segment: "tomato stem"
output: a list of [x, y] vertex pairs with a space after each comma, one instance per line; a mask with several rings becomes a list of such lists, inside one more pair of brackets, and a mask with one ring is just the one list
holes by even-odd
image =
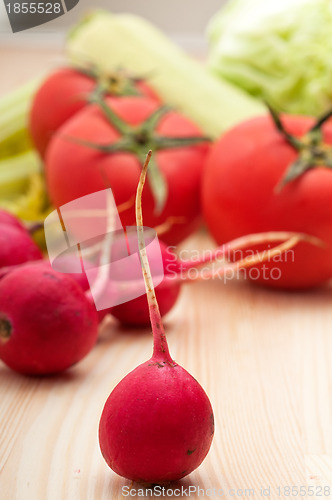
[[150, 134], [151, 131], [155, 129], [161, 120], [165, 115], [171, 111], [171, 107], [165, 105], [160, 107], [151, 114], [139, 128], [140, 133], [145, 134], [143, 133]]
[[275, 109], [271, 107], [269, 103], [266, 103], [267, 106], [271, 117], [277, 129], [284, 137], [291, 146], [298, 150], [301, 149], [301, 142], [293, 136], [286, 131], [283, 124], [282, 123], [279, 115]]
[[[135, 155], [139, 161], [143, 166], [147, 148], [155, 151], [185, 147], [195, 146], [203, 143], [210, 142], [210, 138], [203, 136], [174, 137], [164, 136], [157, 133], [156, 129], [160, 121], [171, 109], [167, 106], [163, 106], [157, 109], [142, 123], [136, 126], [129, 125], [112, 109], [101, 95], [95, 94], [94, 104], [98, 105], [110, 124], [118, 131], [121, 136], [117, 141], [110, 144], [96, 144], [79, 138], [67, 137], [67, 139], [87, 147], [95, 149], [105, 154], [112, 154], [122, 152], [128, 152]], [[156, 215], [161, 214], [167, 201], [168, 195], [168, 187], [167, 182], [156, 160], [152, 159], [150, 163], [150, 167], [148, 171], [149, 184], [154, 198], [154, 211]]]
[[97, 65], [90, 62], [82, 63], [72, 64], [73, 69], [87, 76], [96, 82], [96, 89], [91, 93], [88, 101], [93, 102], [96, 96], [102, 96], [106, 94], [119, 96], [126, 95], [133, 95], [138, 96], [142, 95], [135, 86], [136, 82], [144, 81], [144, 77], [135, 77], [131, 75], [121, 67], [116, 68], [109, 72], [101, 70]]
[[100, 98], [100, 95], [96, 95], [96, 97], [94, 101], [99, 107], [102, 111], [105, 116], [112, 125], [117, 131], [123, 135], [125, 135], [129, 133], [130, 129], [126, 122], [121, 119], [118, 114], [115, 113], [110, 106], [107, 105], [104, 99]]
[[267, 105], [272, 119], [277, 129], [283, 136], [288, 143], [298, 151], [299, 155], [297, 159], [288, 167], [283, 177], [275, 188], [275, 193], [280, 193], [284, 186], [290, 182], [299, 178], [310, 169], [319, 167], [326, 168], [332, 168], [332, 150], [331, 146], [324, 144], [323, 141], [321, 126], [332, 116], [332, 110], [327, 112], [319, 118], [310, 130], [300, 139], [295, 137], [286, 131], [278, 113], [268, 103]]
[[314, 125], [310, 130], [310, 132], [313, 132], [320, 129], [325, 122], [331, 117], [332, 117], [332, 109], [330, 110], [324, 114], [319, 118], [318, 119]]

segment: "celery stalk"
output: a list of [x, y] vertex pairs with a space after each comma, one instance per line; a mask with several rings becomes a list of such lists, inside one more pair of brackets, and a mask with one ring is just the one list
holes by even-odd
[[71, 32], [67, 41], [67, 53], [71, 61], [78, 62], [82, 61], [94, 63], [106, 71], [115, 67], [123, 67], [135, 75], [150, 75], [149, 81], [164, 101], [192, 119], [211, 137], [217, 137], [226, 129], [243, 120], [265, 112], [264, 106], [232, 85], [211, 75], [203, 65], [188, 56], [156, 28], [144, 19], [130, 14], [113, 14], [99, 10], [87, 18]]
[[6, 209], [25, 221], [32, 221], [43, 220], [49, 208], [43, 176], [41, 172], [41, 161], [36, 151], [32, 149], [28, 131], [28, 115], [34, 93], [40, 84], [40, 79], [36, 79], [13, 91], [0, 99], [0, 208]]
[[11, 200], [16, 196], [21, 195], [26, 189], [28, 185], [31, 174], [39, 173], [41, 169], [40, 160], [36, 152], [31, 150], [15, 156], [0, 160], [0, 203], [5, 200]]
[[36, 79], [13, 91], [0, 99], [0, 159], [9, 157], [23, 151], [25, 151], [31, 148], [31, 143], [27, 129], [28, 123], [28, 115], [33, 96], [40, 83], [40, 79]]
[[0, 199], [0, 207], [6, 209], [20, 218], [24, 221], [42, 221], [51, 209], [46, 194], [43, 176], [40, 174], [34, 173], [28, 177], [25, 192], [11, 199]]

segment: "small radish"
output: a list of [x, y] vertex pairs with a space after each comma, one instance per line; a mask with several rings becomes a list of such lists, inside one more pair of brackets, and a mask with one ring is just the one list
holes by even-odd
[[[54, 270], [52, 271], [61, 275], [64, 274], [74, 280], [86, 294], [87, 299], [92, 303], [95, 309], [95, 305], [91, 296], [90, 291], [90, 287], [89, 282], [84, 272], [78, 273], [65, 272], [61, 272]], [[21, 264], [3, 267], [4, 268], [0, 268], [0, 280], [10, 273], [17, 269], [30, 264], [29, 262]], [[51, 261], [44, 259], [34, 261], [34, 266], [39, 266], [47, 271], [48, 270], [52, 269], [50, 262]], [[62, 257], [62, 261], [64, 266], [69, 270], [73, 262], [71, 258]], [[99, 321], [100, 323], [109, 312], [107, 309], [103, 310], [97, 311]]]
[[[144, 326], [149, 324], [149, 310], [145, 294], [136, 298], [118, 305], [111, 307], [109, 313], [122, 323], [127, 325]], [[155, 293], [158, 301], [161, 317], [169, 312], [176, 302], [180, 291], [181, 284], [178, 282], [169, 282], [164, 287], [162, 283], [155, 288]], [[164, 275], [176, 276], [180, 271], [180, 262], [176, 255], [160, 239], [159, 242], [164, 271]], [[123, 281], [132, 280], [136, 278], [138, 280], [140, 276], [133, 276], [132, 269], [127, 267], [123, 269]], [[154, 258], [154, 255], [149, 254], [149, 261]]]
[[99, 429], [99, 438], [101, 451], [108, 465], [119, 475], [132, 480], [148, 483], [163, 483], [177, 480], [187, 475], [199, 466], [209, 451], [214, 433], [214, 420], [212, 407], [207, 395], [199, 384], [190, 374], [174, 361], [170, 356], [157, 302], [154, 292], [151, 274], [144, 243], [143, 224], [141, 208], [141, 197], [151, 150], [143, 167], [137, 191], [136, 212], [140, 253], [153, 333], [154, 345], [152, 358], [138, 367], [126, 376], [115, 388], [107, 400], [102, 413]]
[[0, 281], [0, 359], [13, 370], [26, 374], [40, 375], [57, 373], [64, 370], [81, 360], [92, 348], [96, 341], [98, 333], [98, 320], [96, 311], [77, 283], [67, 276], [31, 262], [11, 272]]
[[[68, 272], [64, 273], [57, 271], [53, 270], [55, 273], [62, 274], [69, 277], [76, 282], [85, 293], [86, 298], [90, 302], [97, 313], [99, 323], [101, 323], [104, 318], [109, 312], [107, 309], [99, 310], [97, 311], [92, 297], [90, 291], [90, 285], [85, 272], [78, 273], [74, 273]], [[69, 270], [71, 266], [71, 258], [69, 257], [67, 258], [63, 257], [62, 260]], [[41, 261], [40, 265], [44, 265], [46, 269], [47, 268], [52, 269], [50, 262], [45, 260], [46, 261]], [[0, 279], [1, 277], [1, 270], [0, 272]]]
[[42, 258], [42, 254], [38, 247], [26, 231], [23, 230], [17, 226], [5, 223], [0, 223], [0, 268], [2, 267], [20, 264], [29, 261], [37, 260]]
[[[65, 271], [61, 272], [54, 270], [54, 272], [58, 272], [61, 274], [65, 274], [70, 277], [76, 281], [83, 291], [87, 291], [89, 288], [89, 283], [85, 273], [73, 273]], [[25, 263], [7, 266], [0, 268], [0, 279], [4, 278], [7, 275], [11, 272], [23, 266], [30, 264], [32, 262], [25, 262]], [[33, 261], [34, 264], [45, 268], [45, 270], [52, 269], [51, 262], [47, 259], [41, 259]], [[69, 267], [71, 259], [63, 259]]]
[[17, 217], [6, 210], [0, 209], [0, 224], [5, 224], [10, 225], [28, 233], [30, 236], [34, 236], [37, 232], [43, 228], [43, 223], [41, 220], [37, 221], [32, 221], [24, 223]]

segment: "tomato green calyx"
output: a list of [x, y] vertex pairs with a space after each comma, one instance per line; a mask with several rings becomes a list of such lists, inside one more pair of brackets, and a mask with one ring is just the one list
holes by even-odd
[[267, 106], [272, 119], [277, 129], [284, 137], [289, 144], [297, 149], [301, 148], [300, 147], [300, 140], [296, 138], [287, 132], [284, 127], [281, 121], [279, 114], [267, 103], [266, 104]]
[[[110, 124], [121, 136], [116, 142], [109, 144], [98, 144], [72, 137], [66, 136], [66, 139], [84, 146], [95, 149], [105, 154], [114, 154], [120, 152], [126, 152], [136, 155], [142, 167], [145, 160], [147, 150], [151, 150], [155, 152], [162, 150], [194, 146], [203, 143], [210, 142], [210, 138], [203, 136], [173, 137], [160, 135], [156, 130], [158, 125], [165, 115], [171, 111], [171, 108], [167, 106], [162, 106], [155, 111], [141, 124], [137, 126], [131, 126], [119, 117], [100, 95], [95, 94], [94, 103], [99, 107]], [[155, 204], [154, 211], [157, 216], [163, 211], [168, 195], [168, 187], [167, 182], [155, 159], [151, 158], [150, 165], [147, 175]]]
[[10, 322], [7, 318], [3, 317], [0, 317], [0, 342], [6, 342], [10, 339], [12, 332], [12, 326]]
[[143, 81], [143, 78], [131, 76], [124, 68], [119, 67], [107, 72], [103, 71], [97, 67], [97, 65], [90, 63], [83, 63], [79, 64], [74, 64], [73, 68], [77, 71], [96, 81], [96, 88], [89, 97], [89, 102], [93, 101], [96, 95], [101, 96], [107, 94], [117, 96], [122, 96], [127, 95], [138, 96], [142, 95], [135, 85], [138, 82]]
[[320, 167], [332, 169], [332, 147], [323, 143], [321, 127], [332, 115], [332, 110], [321, 116], [307, 134], [301, 138], [294, 137], [286, 131], [280, 119], [279, 114], [268, 105], [269, 111], [277, 129], [291, 146], [297, 150], [299, 154], [297, 159], [288, 167], [285, 174], [275, 189], [279, 193], [285, 185], [301, 176], [307, 171], [313, 168]]

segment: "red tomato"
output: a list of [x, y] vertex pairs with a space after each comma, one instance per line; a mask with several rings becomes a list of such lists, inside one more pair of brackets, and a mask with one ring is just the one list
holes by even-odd
[[[316, 236], [325, 242], [326, 248], [317, 247], [303, 242], [296, 246], [288, 255], [288, 259], [281, 257], [271, 262], [266, 262], [265, 278], [262, 265], [251, 275], [254, 280], [274, 287], [295, 288], [303, 288], [319, 285], [332, 277], [332, 171], [327, 168], [315, 167], [307, 170], [302, 174], [279, 189], [276, 189], [288, 168], [299, 156], [299, 152], [289, 144], [276, 128], [270, 116], [263, 116], [245, 122], [235, 127], [223, 136], [213, 147], [205, 166], [202, 190], [202, 200], [204, 216], [211, 233], [218, 243], [221, 244], [245, 234], [274, 230], [303, 232]], [[312, 118], [300, 116], [284, 116], [282, 120], [287, 131], [294, 136], [300, 138], [304, 136], [315, 123]], [[332, 123], [326, 123], [322, 130], [323, 144], [332, 145]]]
[[[93, 105], [86, 108], [66, 123], [53, 138], [48, 149], [45, 162], [47, 187], [50, 198], [54, 205], [58, 207], [70, 201], [88, 194], [111, 187], [117, 205], [122, 204], [135, 197], [141, 169], [141, 164], [136, 154], [128, 152], [105, 153], [74, 141], [70, 138], [78, 138], [98, 145], [113, 144], [124, 137], [110, 123], [97, 105]], [[200, 209], [200, 185], [202, 168], [208, 149], [206, 143], [154, 151], [153, 158], [164, 176], [168, 190], [168, 195], [162, 212], [158, 215], [155, 210], [155, 203], [149, 181], [145, 187], [142, 202], [145, 226], [154, 227], [163, 223], [170, 217], [181, 217], [186, 223], [175, 224], [161, 237], [165, 242], [175, 244], [182, 240], [196, 229], [199, 223]], [[130, 139], [137, 131], [137, 127], [143, 124], [159, 107], [155, 101], [145, 98], [124, 97], [120, 99], [108, 98], [107, 103], [116, 114], [130, 127], [125, 138]], [[161, 138], [188, 138], [194, 136], [202, 137], [201, 131], [190, 121], [175, 111], [167, 111], [155, 127], [154, 134]], [[151, 141], [139, 136], [135, 144], [142, 160], [151, 146]], [[121, 214], [122, 225], [135, 225], [135, 204]]]
[[[35, 95], [30, 112], [29, 125], [31, 135], [36, 148], [44, 158], [49, 141], [58, 129], [63, 124], [76, 113], [86, 106], [88, 98], [96, 88], [98, 83], [97, 79], [75, 69], [69, 68], [63, 68], [51, 74], [43, 83]], [[145, 96], [150, 97], [160, 102], [159, 98], [152, 88], [142, 80], [137, 80], [124, 77], [123, 73], [119, 73], [118, 81], [116, 80], [117, 74], [115, 73], [110, 81], [108, 88], [108, 93], [114, 95], [125, 95], [129, 92], [137, 92], [139, 96]]]

